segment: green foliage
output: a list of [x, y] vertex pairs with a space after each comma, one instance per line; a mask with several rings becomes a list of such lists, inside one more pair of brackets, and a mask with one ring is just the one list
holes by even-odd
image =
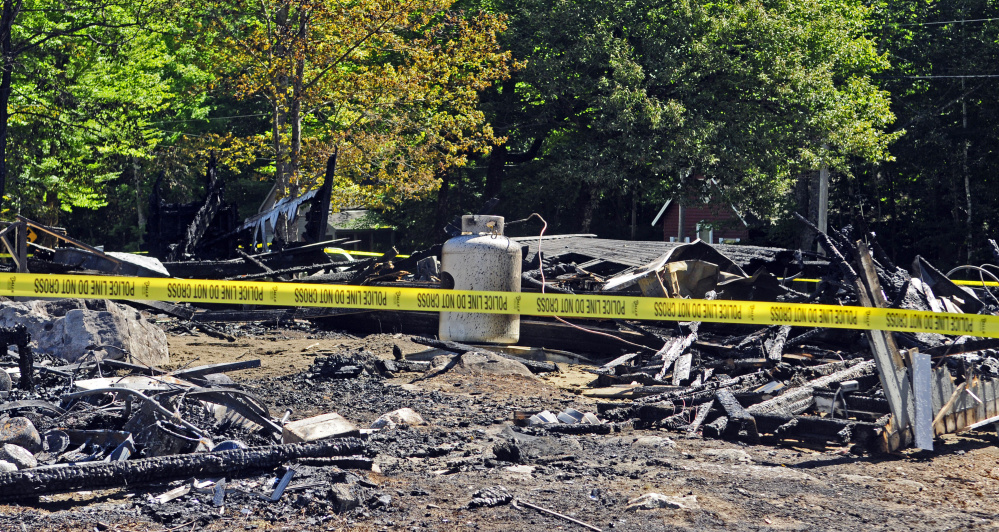
[[[900, 134], [885, 131], [894, 118], [887, 93], [876, 86], [871, 78], [889, 66], [886, 57], [867, 34], [868, 6], [856, 0], [703, 2], [690, 0], [572, 1], [513, 0], [490, 3], [511, 17], [503, 41], [526, 66], [499, 89], [490, 91], [484, 103], [495, 130], [509, 138], [508, 145], [492, 153], [484, 194], [502, 193], [508, 209], [522, 215], [541, 208], [553, 219], [568, 219], [565, 229], [586, 229], [607, 209], [636, 193], [640, 204], [711, 195], [715, 200], [732, 202], [764, 219], [782, 214], [791, 184], [803, 173], [826, 165], [845, 173], [858, 161], [890, 160], [888, 147]], [[527, 196], [547, 198], [545, 202], [530, 201], [521, 209], [524, 189]], [[525, 158], [521, 157], [540, 138], [543, 148]], [[631, 211], [625, 208], [612, 223], [620, 227]]]
[[999, 188], [996, 146], [999, 139], [999, 91], [994, 78], [999, 57], [999, 8], [999, 2], [988, 0], [901, 2], [893, 0], [873, 3], [874, 17], [871, 33], [879, 37], [882, 52], [892, 58], [893, 67], [878, 77], [881, 88], [893, 94], [893, 110], [906, 133], [893, 147], [894, 160], [880, 165], [857, 164], [855, 175], [834, 184], [832, 199], [838, 221], [878, 232], [886, 249], [902, 266], [909, 264], [916, 253], [932, 258], [942, 268], [958, 264], [992, 262], [986, 239], [996, 237], [999, 208]]

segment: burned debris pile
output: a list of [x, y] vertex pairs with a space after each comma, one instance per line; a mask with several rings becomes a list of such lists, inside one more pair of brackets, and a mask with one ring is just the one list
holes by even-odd
[[[983, 282], [954, 282], [955, 272], [984, 281], [990, 270], [971, 265], [946, 274], [918, 256], [908, 270], [892, 263], [871, 235], [856, 235], [849, 227], [817, 235], [823, 253], [703, 243], [609, 241], [582, 234], [514, 238], [521, 291], [557, 294], [657, 297], [679, 309], [690, 300], [718, 302], [719, 312], [745, 312], [725, 301], [814, 304], [816, 327], [691, 321], [666, 313], [663, 321], [522, 316], [516, 345], [447, 339], [439, 333], [437, 313], [334, 308], [260, 307], [154, 301], [59, 300], [0, 301], [0, 370], [0, 499], [12, 500], [73, 491], [145, 486], [150, 491], [133, 505], [152, 519], [171, 527], [214, 520], [228, 505], [275, 523], [295, 513], [317, 527], [338, 515], [393, 511], [395, 492], [371, 479], [422, 468], [420, 460], [435, 460], [434, 476], [495, 470], [560, 477], [590, 471], [574, 454], [582, 438], [611, 440], [633, 432], [636, 447], [674, 448], [673, 438], [715, 438], [755, 445], [797, 442], [867, 453], [931, 447], [935, 436], [996, 424], [999, 411], [999, 340], [975, 338], [972, 316], [999, 313], [997, 293]], [[209, 220], [233, 216], [221, 202], [220, 184], [210, 179], [208, 199], [195, 206], [158, 205], [156, 225], [163, 262], [83, 248], [33, 249], [33, 258], [16, 261], [12, 269], [111, 275], [132, 274], [256, 281], [454, 289], [454, 278], [443, 270], [441, 246], [402, 256], [395, 252], [359, 259], [336, 251], [315, 224], [325, 224], [324, 213], [301, 212], [330, 201], [322, 193], [282, 203], [250, 221], [208, 230]], [[319, 340], [298, 354], [309, 358], [298, 370], [264, 378], [234, 380], [225, 374], [261, 366], [257, 355], [170, 370], [166, 334], [206, 336], [227, 344], [277, 328], [319, 336], [391, 333], [397, 343], [390, 357], [359, 346], [333, 348]], [[841, 306], [945, 312], [969, 316], [955, 322], [954, 335], [851, 329]], [[509, 504], [589, 527], [585, 522], [525, 501], [503, 486], [493, 484], [470, 491], [461, 508], [478, 511]], [[518, 385], [551, 383], [566, 374], [586, 376], [568, 387], [577, 395], [542, 398], [519, 392]], [[632, 499], [628, 508], [697, 508], [697, 499], [650, 494]], [[483, 391], [503, 381], [507, 395], [498, 398]], [[36, 226], [24, 219], [12, 233]]]

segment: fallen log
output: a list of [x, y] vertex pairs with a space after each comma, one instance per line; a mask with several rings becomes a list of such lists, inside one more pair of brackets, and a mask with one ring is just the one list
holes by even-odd
[[40, 468], [0, 474], [0, 499], [10, 500], [45, 494], [73, 491], [114, 488], [182, 478], [224, 476], [232, 473], [276, 467], [287, 461], [303, 458], [314, 458], [352, 455], [365, 450], [365, 443], [355, 437], [311, 443], [287, 444], [193, 454], [176, 455], [117, 462], [93, 462], [67, 467]]

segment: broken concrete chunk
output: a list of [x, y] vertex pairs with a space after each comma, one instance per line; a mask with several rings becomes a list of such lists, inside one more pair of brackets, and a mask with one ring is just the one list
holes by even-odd
[[403, 408], [383, 415], [371, 424], [371, 428], [378, 429], [389, 429], [394, 428], [398, 425], [426, 425], [427, 423], [420, 414], [409, 408]]
[[294, 443], [307, 442], [335, 436], [358, 430], [352, 423], [336, 413], [329, 413], [292, 422], [284, 425], [282, 435], [282, 443]]
[[0, 460], [0, 472], [13, 472], [18, 470], [17, 466], [14, 464], [5, 460]]
[[42, 441], [39, 433], [31, 421], [24, 417], [14, 417], [6, 420], [0, 427], [0, 444], [13, 444], [25, 448], [28, 452], [33, 453], [38, 452], [42, 450]]
[[523, 364], [519, 362], [501, 357], [491, 353], [468, 352], [461, 355], [459, 360], [455, 368], [458, 372], [463, 373], [477, 375], [518, 375], [534, 379], [533, 373]]
[[37, 467], [38, 464], [32, 453], [23, 447], [8, 443], [0, 447], [0, 460], [12, 463], [19, 469], [27, 469]]
[[699, 508], [696, 495], [680, 496], [668, 496], [658, 493], [647, 493], [628, 502], [626, 510], [631, 511], [657, 509], [661, 508], [676, 509], [694, 509]]

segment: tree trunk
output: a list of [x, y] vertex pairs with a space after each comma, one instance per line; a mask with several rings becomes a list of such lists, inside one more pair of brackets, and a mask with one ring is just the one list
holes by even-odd
[[132, 169], [133, 183], [135, 188], [134, 192], [136, 204], [137, 222], [138, 225], [140, 238], [144, 231], [146, 223], [146, 217], [144, 211], [144, 201], [140, 189], [139, 165], [136, 158], [132, 156]]
[[499, 197], [501, 190], [503, 177], [508, 151], [506, 144], [502, 144], [493, 147], [488, 159], [484, 197], [487, 198]]
[[3, 207], [3, 197], [6, 192], [8, 169], [6, 162], [6, 156], [8, 140], [8, 126], [9, 116], [8, 107], [10, 96], [12, 92], [12, 72], [14, 59], [11, 38], [11, 32], [14, 19], [16, 15], [13, 8], [13, 0], [3, 0], [3, 9], [0, 18], [0, 51], [2, 63], [2, 74], [0, 74], [0, 211]]
[[[305, 59], [298, 59], [295, 64], [295, 70], [292, 84], [293, 88], [292, 100], [290, 108], [290, 117], [292, 132], [290, 151], [290, 162], [288, 170], [291, 186], [289, 192], [290, 197], [297, 197], [300, 193], [299, 185], [301, 164], [302, 122], [301, 110], [303, 86], [305, 73]], [[298, 24], [297, 40], [304, 41], [307, 37], [307, 16], [300, 8], [296, 13]]]
[[273, 145], [275, 160], [275, 181], [277, 185], [277, 191], [275, 197], [276, 202], [277, 196], [281, 196], [285, 193], [287, 185], [286, 177], [284, 173], [283, 154], [283, 146], [281, 140], [282, 114], [279, 100], [275, 99], [273, 106]]
[[595, 185], [584, 185], [584, 192], [585, 198], [581, 215], [580, 228], [580, 233], [589, 233], [594, 214], [600, 201], [600, 195]]
[[437, 194], [437, 202], [432, 233], [426, 240], [436, 243], [443, 238], [444, 228], [448, 221], [448, 215], [450, 200], [449, 196], [452, 172], [457, 170], [443, 171], [441, 176], [442, 182]]

